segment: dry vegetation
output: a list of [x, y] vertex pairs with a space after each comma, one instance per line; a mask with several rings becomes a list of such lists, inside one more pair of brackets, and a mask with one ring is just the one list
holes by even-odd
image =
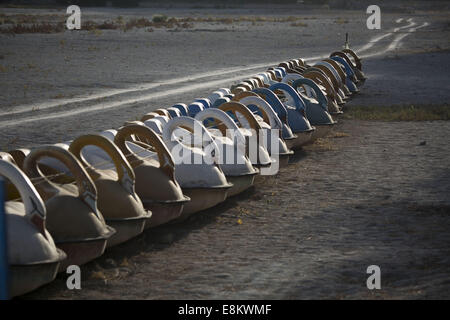
[[5, 24], [24, 24], [50, 22], [63, 22], [65, 19], [64, 15], [54, 14], [38, 14], [40, 15], [32, 14], [8, 14], [0, 13], [0, 25]]
[[293, 22], [299, 20], [300, 18], [295, 16], [281, 17], [256, 16], [250, 16], [228, 17], [215, 17], [209, 16], [211, 17], [193, 17], [179, 18], [178, 20], [186, 22], [207, 22], [222, 23], [229, 24], [235, 22]]
[[12, 14], [8, 15], [0, 13], [0, 33], [9, 34], [40, 33], [58, 33], [64, 31], [64, 16], [59, 15], [55, 14], [37, 15], [27, 14]]
[[333, 138], [342, 138], [350, 136], [348, 133], [342, 132], [333, 132], [330, 137]]
[[426, 105], [384, 106], [383, 107], [377, 106], [356, 106], [350, 107], [344, 112], [344, 117], [350, 119], [370, 120], [381, 121], [422, 121], [445, 120], [450, 120], [450, 105], [446, 104], [442, 105]]
[[338, 17], [334, 22], [334, 23], [339, 24], [344, 24], [349, 23], [349, 20], [344, 18]]
[[292, 25], [290, 26], [299, 27], [307, 27], [308, 25], [308, 24], [301, 22], [295, 22], [290, 24]]
[[[133, 18], [126, 21], [121, 15], [114, 20], [98, 22], [89, 20], [82, 22], [82, 30], [92, 31], [95, 30], [117, 30], [128, 31], [137, 28], [147, 28], [148, 31], [153, 31], [153, 28], [171, 28], [183, 29], [192, 28], [195, 23], [204, 23], [223, 24], [230, 25], [236, 23], [250, 22], [253, 25], [258, 25], [265, 22], [276, 23], [286, 23], [290, 22], [292, 26], [306, 27], [307, 23], [296, 22], [302, 18], [293, 16], [281, 17], [253, 16], [205, 17], [185, 17], [179, 18], [156, 14], [151, 19], [145, 18]], [[32, 15], [18, 14], [10, 15], [0, 14], [0, 33], [8, 34], [41, 33], [56, 33], [63, 32], [65, 28], [64, 22], [59, 15]]]
[[63, 32], [65, 28], [64, 23], [42, 23], [24, 24], [18, 23], [20, 24], [14, 24], [8, 27], [0, 29], [0, 33], [10, 34], [15, 35], [15, 34], [36, 33], [56, 33]]

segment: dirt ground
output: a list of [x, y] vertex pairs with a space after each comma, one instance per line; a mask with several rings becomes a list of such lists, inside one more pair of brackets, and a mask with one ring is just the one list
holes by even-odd
[[[53, 283], [25, 298], [56, 299], [307, 299], [325, 298], [340, 299], [373, 298], [393, 299], [430, 298], [438, 299], [449, 298], [450, 229], [450, 182], [448, 137], [450, 133], [450, 121], [406, 123], [370, 122], [343, 120], [328, 140], [310, 147], [296, 154], [291, 163], [276, 176], [264, 178], [256, 183], [255, 187], [241, 195], [196, 216], [181, 225], [156, 228], [123, 245], [112, 249], [101, 258], [83, 267], [82, 291], [70, 291], [65, 288], [66, 275], [62, 275]], [[382, 289], [375, 292], [366, 289], [366, 268], [371, 264], [379, 265], [382, 273]]]
[[[196, 215], [184, 224], [157, 228], [108, 251], [105, 255], [82, 267], [82, 290], [70, 291], [65, 287], [66, 275], [62, 274], [52, 283], [22, 298], [29, 299], [347, 299], [381, 299], [450, 298], [450, 237], [448, 232], [450, 225], [450, 122], [374, 122], [338, 118], [339, 123], [330, 137], [295, 154], [290, 164], [273, 177], [261, 177], [252, 189], [214, 208]], [[345, 32], [349, 32], [351, 44], [364, 57], [363, 68], [369, 79], [347, 106], [437, 105], [449, 103], [449, 10], [446, 2], [422, 2], [407, 3], [396, 1], [383, 11], [382, 30], [366, 30], [366, 10], [309, 9], [294, 7], [227, 9], [193, 8], [86, 9], [85, 19], [98, 20], [144, 16], [161, 13], [171, 16], [242, 16], [277, 17], [299, 16], [307, 26], [292, 26], [290, 22], [195, 23], [193, 28], [179, 30], [157, 29], [151, 32], [141, 29], [128, 31], [106, 30], [99, 33], [84, 31], [75, 33], [0, 35], [0, 146], [5, 150], [67, 140], [82, 134], [119, 126], [126, 120], [139, 118], [145, 112], [179, 102], [187, 103], [222, 86], [226, 86], [287, 58], [304, 57], [312, 61], [342, 47]], [[369, 291], [366, 287], [366, 267], [373, 264], [381, 266], [382, 290]], [[25, 9], [0, 9], [0, 13], [13, 14]]]

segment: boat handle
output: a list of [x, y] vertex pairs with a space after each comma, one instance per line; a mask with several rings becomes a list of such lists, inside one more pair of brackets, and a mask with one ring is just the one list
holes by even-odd
[[107, 153], [113, 162], [115, 166], [118, 177], [118, 181], [124, 189], [132, 195], [136, 192], [134, 188], [135, 184], [135, 175], [133, 170], [124, 155], [116, 145], [108, 139], [100, 135], [88, 134], [79, 137], [70, 143], [69, 151], [73, 153], [78, 160], [81, 161], [84, 166], [92, 167], [82, 155], [82, 150], [85, 146], [92, 145], [98, 147]]
[[320, 82], [325, 88], [327, 92], [331, 99], [335, 100], [336, 94], [334, 89], [330, 83], [330, 81], [322, 74], [316, 71], [307, 71], [304, 73], [304, 77], [307, 78], [311, 79], [311, 80]]
[[26, 217], [32, 223], [36, 226], [41, 233], [46, 239], [45, 228], [46, 209], [42, 199], [32, 182], [18, 166], [8, 161], [4, 160], [0, 160], [0, 174], [8, 179], [17, 189], [24, 204]]
[[239, 102], [247, 106], [252, 105], [256, 106], [263, 116], [264, 121], [269, 124], [272, 129], [282, 129], [282, 123], [281, 121], [271, 106], [262, 98], [255, 94], [255, 96], [249, 96], [242, 98]]
[[38, 164], [38, 160], [43, 157], [47, 157], [54, 158], [62, 162], [69, 170], [75, 179], [79, 194], [79, 198], [88, 205], [97, 217], [102, 221], [104, 221], [103, 217], [99, 212], [97, 206], [97, 190], [93, 181], [82, 165], [71, 152], [59, 146], [50, 145], [38, 148], [31, 151], [24, 161], [24, 172], [32, 179], [39, 178], [43, 179], [35, 184], [36, 188], [41, 196], [46, 201], [54, 196], [59, 187], [52, 183], [39, 169]]
[[[242, 92], [233, 97], [232, 101], [238, 102], [242, 103], [242, 99], [246, 98], [247, 97], [259, 97], [255, 92], [251, 91], [245, 91], [247, 92]], [[270, 123], [270, 119], [268, 115], [265, 110], [257, 106], [262, 115], [263, 119], [266, 123]], [[245, 105], [249, 105], [244, 103], [243, 103]]]
[[204, 120], [212, 118], [215, 120], [218, 120], [222, 122], [221, 125], [218, 125], [218, 129], [222, 132], [222, 135], [226, 137], [226, 129], [230, 129], [235, 131], [233, 135], [235, 139], [234, 142], [240, 144], [245, 144], [245, 138], [239, 128], [230, 116], [225, 112], [217, 108], [210, 108], [202, 111], [198, 113], [194, 118], [202, 123]]
[[355, 63], [356, 67], [360, 70], [362, 70], [362, 66], [361, 63], [362, 59], [358, 56], [357, 55], [353, 50], [348, 48], [349, 49], [343, 49], [342, 52], [347, 53], [351, 55], [355, 61]]
[[282, 91], [285, 95], [289, 95], [291, 97], [295, 104], [295, 108], [298, 110], [306, 111], [306, 106], [303, 100], [299, 95], [295, 89], [291, 86], [285, 83], [275, 83], [268, 88], [272, 91], [278, 90]]
[[326, 111], [328, 111], [327, 104], [328, 106], [328, 100], [324, 93], [323, 92], [319, 87], [312, 79], [306, 78], [301, 78], [303, 79], [299, 79], [295, 80], [292, 84], [292, 87], [297, 90], [298, 87], [303, 86], [305, 85], [309, 87], [314, 91], [316, 96], [319, 101], [322, 108]]
[[[181, 142], [177, 139], [172, 139], [173, 132], [178, 128], [182, 128], [189, 131], [194, 135], [198, 132], [196, 129], [200, 129], [202, 137], [206, 137], [212, 148], [210, 155], [213, 160], [215, 165], [221, 170], [220, 166], [218, 166], [219, 156], [220, 149], [217, 144], [212, 137], [209, 131], [205, 128], [201, 122], [191, 117], [185, 116], [181, 116], [183, 117], [178, 117], [171, 120], [164, 126], [163, 131], [163, 138], [167, 145], [173, 147], [176, 145], [180, 145], [181, 147], [190, 150], [195, 149]], [[204, 153], [205, 151], [203, 145], [203, 140], [202, 142], [202, 149]]]
[[126, 144], [126, 139], [131, 136], [135, 135], [144, 140], [148, 141], [147, 145], [151, 146], [156, 150], [161, 170], [171, 179], [175, 181], [174, 169], [175, 169], [174, 161], [169, 151], [164, 143], [158, 135], [153, 130], [142, 124], [132, 124], [121, 127], [118, 131], [115, 137], [114, 142], [119, 148], [125, 156], [129, 158], [129, 162], [134, 169], [143, 161], [133, 153]]

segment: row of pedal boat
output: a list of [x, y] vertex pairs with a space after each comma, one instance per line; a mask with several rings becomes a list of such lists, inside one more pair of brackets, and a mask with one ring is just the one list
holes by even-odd
[[[107, 248], [117, 245], [137, 236], [146, 229], [169, 223], [181, 222], [194, 213], [210, 208], [251, 187], [262, 171], [277, 161], [279, 167], [287, 165], [289, 158], [295, 150], [326, 135], [336, 123], [335, 118], [341, 114], [346, 100], [359, 91], [358, 87], [366, 80], [361, 68], [361, 60], [351, 49], [344, 49], [311, 66], [300, 59], [292, 59], [227, 88], [221, 88], [213, 92], [206, 98], [200, 98], [188, 105], [179, 103], [165, 109], [161, 108], [143, 115], [140, 121], [127, 121], [121, 128], [106, 130], [97, 134], [87, 134], [70, 141], [28, 149], [17, 149], [0, 153], [0, 175], [7, 179], [5, 208], [7, 225], [8, 259], [10, 267], [10, 296], [22, 295], [50, 282], [70, 265], [82, 265], [102, 255]], [[248, 146], [250, 139], [256, 141], [256, 156], [250, 157]], [[203, 160], [198, 163], [180, 160], [187, 155]], [[266, 142], [275, 131], [276, 144]], [[227, 151], [234, 155], [233, 162], [227, 159]], [[173, 154], [175, 149], [182, 150], [181, 154]]]

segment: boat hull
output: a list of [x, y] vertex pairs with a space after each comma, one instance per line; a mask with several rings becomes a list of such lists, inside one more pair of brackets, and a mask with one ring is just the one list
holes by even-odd
[[187, 199], [182, 201], [164, 202], [149, 202], [143, 201], [144, 208], [152, 211], [152, 217], [149, 219], [147, 221], [144, 228], [147, 229], [156, 227], [167, 223], [179, 218], [183, 210], [186, 203], [191, 202]]
[[66, 260], [62, 261], [59, 266], [58, 272], [62, 272], [66, 271], [67, 267], [71, 265], [75, 265], [80, 266], [99, 257], [104, 253], [106, 246], [108, 238], [98, 238], [100, 239], [78, 241], [58, 243], [56, 243], [56, 246], [67, 254]]
[[179, 222], [184, 220], [193, 214], [200, 211], [213, 207], [218, 204], [224, 201], [227, 197], [228, 192], [231, 187], [206, 188], [183, 188], [182, 186], [183, 193], [191, 199], [184, 207], [180, 216], [176, 221]]
[[280, 154], [278, 156], [279, 166], [280, 168], [283, 167], [287, 166], [289, 163], [289, 159], [293, 152], [288, 152], [290, 153]]
[[233, 184], [233, 187], [229, 189], [228, 193], [227, 194], [227, 198], [234, 196], [241, 193], [246, 190], [252, 186], [253, 186], [257, 173], [253, 174], [252, 174], [237, 176], [226, 176], [227, 180], [228, 181]]
[[143, 232], [146, 222], [150, 218], [144, 217], [140, 217], [138, 218], [128, 219], [106, 220], [107, 225], [108, 225], [116, 230], [116, 233], [109, 238], [107, 242], [106, 248], [109, 248], [127, 241], [137, 236]]
[[61, 259], [57, 261], [26, 265], [10, 265], [10, 288], [9, 295], [12, 297], [23, 295], [51, 282], [56, 278], [61, 263]]

